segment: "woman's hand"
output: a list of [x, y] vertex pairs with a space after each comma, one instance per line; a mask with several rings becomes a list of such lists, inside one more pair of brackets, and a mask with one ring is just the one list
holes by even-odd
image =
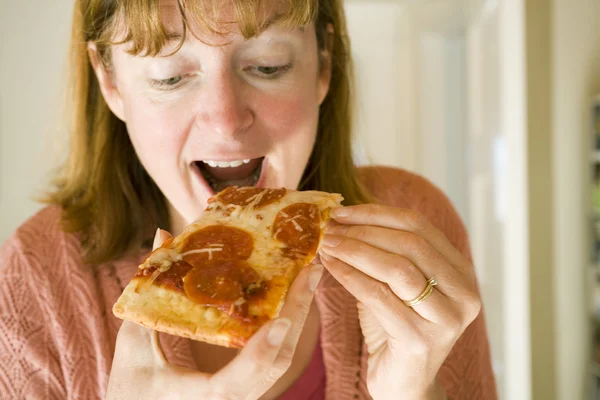
[[[427, 399], [446, 398], [437, 381], [437, 373], [453, 346], [467, 327], [479, 314], [481, 303], [477, 292], [473, 266], [447, 239], [444, 234], [431, 225], [423, 216], [413, 211], [377, 205], [361, 205], [334, 209], [331, 215], [335, 221], [328, 226], [319, 257], [330, 272], [358, 301], [360, 323], [369, 353], [367, 385], [373, 399]], [[430, 278], [435, 278], [437, 284], [429, 295], [412, 307], [404, 303], [416, 299], [425, 292]]]
[[[266, 324], [255, 333], [241, 352], [225, 367], [213, 375], [168, 364], [160, 346], [157, 332], [128, 321], [124, 321], [118, 333], [114, 358], [106, 396], [107, 400], [144, 399], [163, 399], [252, 400], [260, 398], [288, 369], [313, 298], [314, 292], [323, 273], [323, 266], [314, 264], [311, 268], [304, 268], [294, 282], [278, 318]], [[157, 231], [153, 248], [158, 247], [171, 236], [164, 231]]]

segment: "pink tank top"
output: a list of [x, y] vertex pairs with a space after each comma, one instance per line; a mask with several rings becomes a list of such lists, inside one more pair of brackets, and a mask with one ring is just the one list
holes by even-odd
[[321, 344], [319, 339], [315, 348], [312, 359], [304, 372], [300, 377], [278, 400], [325, 400], [325, 395], [326, 379]]

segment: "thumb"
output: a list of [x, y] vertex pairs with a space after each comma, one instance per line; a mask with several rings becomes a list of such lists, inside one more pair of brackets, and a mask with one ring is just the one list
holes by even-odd
[[133, 322], [125, 320], [122, 324], [117, 336], [116, 343], [114, 364], [118, 365], [122, 368], [127, 368], [144, 367], [166, 365], [167, 361], [160, 346], [157, 331], [152, 330]]
[[[117, 362], [122, 366], [145, 366], [168, 363], [160, 346], [158, 332], [147, 328], [136, 323], [124, 320], [118, 333], [117, 338], [115, 352], [115, 362]], [[173, 239], [172, 235], [168, 232], [159, 228], [156, 232], [153, 243], [153, 251]]]
[[164, 245], [164, 244], [168, 244], [173, 238], [173, 236], [167, 231], [158, 228], [155, 235], [153, 243], [153, 250], [154, 250]]

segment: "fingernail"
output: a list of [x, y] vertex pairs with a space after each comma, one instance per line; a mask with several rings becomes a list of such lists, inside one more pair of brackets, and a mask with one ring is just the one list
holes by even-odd
[[324, 268], [321, 264], [315, 264], [311, 269], [311, 270], [308, 277], [308, 286], [310, 291], [312, 292], [316, 291], [317, 288], [322, 277]]
[[330, 261], [331, 259], [331, 257], [325, 253], [323, 249], [320, 249], [319, 252], [319, 256], [327, 261]]
[[334, 247], [338, 246], [341, 242], [343, 237], [326, 234], [323, 237], [322, 242], [323, 246]]
[[281, 318], [275, 321], [273, 325], [270, 329], [268, 333], [267, 338], [268, 342], [273, 346], [279, 346], [284, 340], [291, 325], [291, 321], [286, 318]]
[[347, 209], [343, 207], [337, 207], [339, 208], [335, 208], [330, 211], [330, 215], [332, 218], [336, 218], [347, 217], [348, 215], [349, 214]]
[[160, 247], [161, 243], [160, 242], [160, 228], [156, 228], [158, 229], [156, 230], [153, 242], [153, 248], [155, 249], [159, 247]]
[[330, 234], [341, 235], [339, 236], [345, 235], [349, 228], [349, 226], [348, 225], [338, 224], [330, 224], [325, 227], [325, 233]]

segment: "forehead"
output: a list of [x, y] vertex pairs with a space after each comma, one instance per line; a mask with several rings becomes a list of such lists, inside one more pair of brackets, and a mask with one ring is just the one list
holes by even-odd
[[[177, 0], [160, 0], [158, 9], [161, 22], [168, 34], [179, 35], [183, 32], [184, 28], [190, 30], [192, 34], [215, 34], [226, 35], [240, 33], [245, 36], [255, 36], [273, 24], [287, 21], [288, 25], [302, 25], [302, 23], [290, 23], [292, 19], [299, 19], [292, 14], [298, 13], [303, 7], [294, 6], [295, 1], [273, 0], [196, 0], [185, 2], [185, 7]], [[303, 0], [300, 2], [306, 5], [309, 1]], [[310, 21], [301, 21], [305, 24]], [[289, 26], [294, 28], [299, 26]]]
[[158, 55], [165, 45], [179, 40], [180, 45], [184, 43], [182, 39], [189, 39], [193, 36], [208, 44], [223, 44], [232, 39], [231, 35], [240, 34], [246, 39], [257, 36], [272, 25], [277, 25], [289, 29], [301, 28], [312, 23], [315, 19], [319, 0], [191, 0], [187, 1], [175, 0], [160, 0], [156, 2], [121, 0], [118, 4], [116, 24], [108, 35], [116, 39], [118, 43], [131, 43], [130, 53], [137, 54]]

